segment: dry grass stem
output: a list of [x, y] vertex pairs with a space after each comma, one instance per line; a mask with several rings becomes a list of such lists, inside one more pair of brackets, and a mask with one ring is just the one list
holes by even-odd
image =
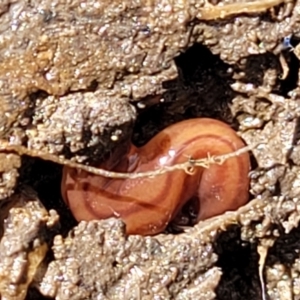
[[177, 164], [170, 166], [165, 166], [159, 169], [145, 172], [135, 173], [125, 173], [109, 171], [102, 169], [77, 163], [71, 160], [58, 156], [32, 149], [27, 149], [26, 147], [17, 145], [11, 145], [6, 141], [0, 140], [0, 151], [14, 152], [20, 155], [27, 155], [32, 157], [36, 157], [73, 168], [80, 169], [93, 174], [109, 178], [123, 179], [130, 178], [132, 179], [146, 177], [152, 177], [160, 175], [177, 170], [182, 170], [191, 175], [197, 167], [207, 168], [213, 164], [223, 164], [226, 160], [237, 156], [252, 150], [258, 145], [252, 146], [247, 146], [240, 149], [231, 153], [226, 154], [218, 156], [211, 156], [208, 152], [208, 156], [206, 158], [198, 159], [189, 158], [186, 162]]
[[208, 20], [223, 19], [234, 15], [243, 14], [259, 13], [265, 11], [282, 3], [289, 2], [285, 0], [256, 0], [258, 1], [236, 3], [224, 5], [207, 5], [203, 8], [202, 8], [197, 16], [201, 20]]

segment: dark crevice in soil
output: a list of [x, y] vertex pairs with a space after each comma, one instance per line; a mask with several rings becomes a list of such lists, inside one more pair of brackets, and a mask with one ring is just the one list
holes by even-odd
[[[266, 70], [271, 69], [277, 70], [279, 75], [281, 71], [281, 67], [278, 58], [275, 54], [271, 53], [264, 53], [266, 54], [248, 56], [245, 62], [241, 67], [239, 66], [236, 70], [236, 72], [241, 71], [245, 73], [244, 77], [239, 79], [240, 82], [247, 83], [251, 83], [256, 86], [262, 86], [263, 84], [265, 74]], [[278, 77], [274, 78], [275, 84], [273, 88], [279, 90], [280, 85], [280, 81]]]
[[29, 288], [25, 300], [47, 300], [52, 299], [54, 298], [49, 298], [44, 296], [40, 293], [39, 292], [39, 291], [33, 288]]
[[279, 228], [280, 232], [280, 236], [276, 241], [272, 248], [269, 249], [266, 264], [267, 265], [271, 266], [278, 263], [282, 264], [290, 268], [295, 261], [295, 259], [299, 258], [300, 246], [300, 226], [296, 227], [298, 228], [293, 229], [290, 233], [286, 234], [283, 228]]
[[70, 211], [63, 201], [61, 196], [60, 185], [62, 173], [62, 166], [55, 164], [51, 162], [29, 157], [24, 156], [22, 159], [22, 168], [20, 169], [19, 184], [17, 185], [25, 185], [29, 186], [34, 189], [37, 193], [38, 197], [41, 201], [47, 210], [54, 209], [58, 212], [60, 219], [61, 228], [60, 232], [64, 237], [68, 232], [68, 231], [74, 227], [77, 223], [70, 212]]
[[158, 132], [167, 126], [176, 122], [186, 119], [198, 117], [208, 117], [220, 119], [230, 123], [232, 119], [228, 104], [234, 98], [235, 93], [229, 85], [233, 83], [230, 66], [224, 63], [217, 55], [213, 55], [204, 45], [196, 44], [175, 59], [179, 75], [175, 80], [169, 81], [164, 83], [164, 87], [166, 91], [162, 97], [163, 103], [159, 102], [160, 98], [156, 99], [156, 104], [142, 109], [138, 109], [139, 114], [134, 129], [133, 142], [139, 146], [144, 144]]
[[299, 60], [293, 52], [289, 49], [283, 51], [282, 54], [288, 66], [289, 70], [287, 77], [285, 79], [281, 80], [281, 93], [284, 97], [288, 97], [288, 93], [297, 87], [299, 67], [300, 67]]
[[260, 283], [258, 273], [258, 262], [259, 258], [256, 249], [256, 245], [251, 243], [242, 241], [240, 238], [240, 228], [237, 226], [233, 226], [225, 232], [220, 233], [214, 244], [215, 250], [219, 257], [216, 266], [220, 267], [223, 272], [220, 282], [215, 292], [217, 296], [216, 299], [221, 300], [238, 300], [242, 299], [253, 300], [261, 299]]

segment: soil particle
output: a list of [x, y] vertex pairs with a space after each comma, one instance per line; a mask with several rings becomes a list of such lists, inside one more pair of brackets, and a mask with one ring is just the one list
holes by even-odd
[[38, 268], [45, 257], [49, 248], [49, 244], [54, 234], [54, 230], [58, 223], [59, 215], [53, 210], [47, 212], [34, 193], [26, 187], [22, 192], [11, 197], [9, 202], [5, 202], [1, 203], [1, 234], [0, 251], [1, 255], [0, 260], [0, 276], [1, 278], [0, 291], [2, 299], [12, 299], [21, 300], [25, 298], [28, 286], [31, 284], [35, 275], [39, 272]]

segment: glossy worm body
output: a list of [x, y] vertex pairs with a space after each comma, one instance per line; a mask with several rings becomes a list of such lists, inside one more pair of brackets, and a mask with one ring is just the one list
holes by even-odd
[[[222, 213], [229, 210], [235, 210], [248, 201], [249, 180], [248, 175], [250, 164], [248, 152], [238, 156], [229, 158], [221, 165], [212, 164], [207, 168], [196, 168], [194, 173], [190, 175], [183, 170], [177, 170], [157, 176], [133, 179], [114, 179], [93, 175], [81, 170], [64, 167], [62, 183], [62, 195], [77, 220], [85, 220], [104, 219], [112, 217], [119, 217], [125, 222], [127, 234], [153, 235], [163, 231], [171, 220], [179, 213], [185, 203], [193, 197], [197, 197], [199, 202], [199, 212], [196, 220], [202, 220]], [[186, 162], [189, 157], [195, 159], [205, 158], [209, 155], [221, 155], [231, 153], [245, 146], [234, 130], [224, 123], [216, 120], [204, 118], [199, 118], [180, 122], [164, 129], [149, 141], [145, 146], [138, 148], [131, 145], [131, 149], [114, 160], [110, 159], [103, 163], [100, 167], [122, 172], [142, 172], [176, 164]]]

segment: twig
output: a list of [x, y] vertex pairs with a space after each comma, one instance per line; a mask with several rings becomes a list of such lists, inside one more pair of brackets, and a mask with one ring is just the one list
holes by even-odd
[[197, 16], [198, 19], [203, 20], [208, 20], [223, 19], [230, 16], [234, 15], [243, 14], [247, 14], [263, 12], [269, 9], [287, 1], [283, 0], [256, 0], [258, 1], [246, 2], [239, 2], [231, 4], [223, 5], [224, 6], [218, 5], [207, 5], [202, 8]]

